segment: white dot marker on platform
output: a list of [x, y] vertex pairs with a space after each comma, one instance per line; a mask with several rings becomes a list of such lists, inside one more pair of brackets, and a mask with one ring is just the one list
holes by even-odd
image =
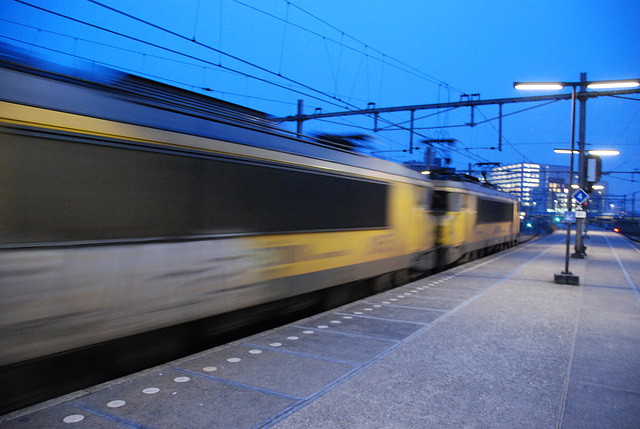
[[74, 415], [70, 415], [64, 418], [63, 421], [65, 423], [76, 423], [81, 421], [85, 418], [83, 415], [75, 414]]
[[152, 388], [146, 388], [142, 391], [145, 395], [146, 394], [150, 395], [158, 393], [160, 390], [161, 389], [154, 387], [150, 387]]
[[303, 333], [309, 335], [309, 334], [313, 334], [315, 332], [311, 330], [306, 330], [304, 331], [303, 332]]
[[127, 403], [125, 401], [121, 400], [114, 400], [107, 403], [107, 407], [112, 408], [118, 408], [123, 406]]
[[339, 324], [342, 322], [338, 320], [333, 320], [329, 323], [335, 324]]
[[282, 343], [276, 342], [268, 344], [272, 347], [278, 347], [282, 346]]
[[364, 313], [360, 312], [354, 312], [354, 314], [358, 315], [362, 315]]
[[228, 357], [227, 362], [233, 363], [237, 363], [241, 361], [241, 359], [239, 358], [229, 358]]
[[250, 350], [249, 353], [252, 354], [257, 355], [262, 353], [262, 350], [254, 349], [252, 350]]
[[205, 367], [204, 366], [203, 371], [208, 372], [213, 372], [217, 370], [217, 367], [213, 366], [207, 366], [209, 367]]
[[329, 327], [326, 325], [318, 325], [318, 328], [321, 329], [326, 329]]
[[293, 340], [291, 341], [299, 340], [299, 337], [295, 336], [290, 336], [286, 338], [289, 340]]
[[382, 308], [382, 305], [377, 304], [372, 306], [375, 308]]
[[180, 383], [188, 382], [190, 379], [189, 377], [183, 376], [182, 377], [178, 377], [174, 378], [174, 381]]
[[351, 316], [343, 316], [343, 319], [350, 320], [354, 318]]

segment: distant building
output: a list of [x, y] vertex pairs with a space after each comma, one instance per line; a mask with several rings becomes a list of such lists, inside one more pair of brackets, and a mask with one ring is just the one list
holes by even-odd
[[[567, 203], [569, 175], [567, 167], [530, 163], [517, 163], [493, 168], [488, 174], [487, 180], [502, 190], [510, 193], [518, 198], [520, 202], [521, 210], [531, 214], [554, 213], [563, 213], [566, 209]], [[577, 175], [573, 181], [577, 184]]]

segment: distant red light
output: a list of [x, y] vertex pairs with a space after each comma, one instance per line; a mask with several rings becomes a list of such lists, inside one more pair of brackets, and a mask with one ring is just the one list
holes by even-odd
[[613, 231], [617, 233], [620, 232], [619, 228], [614, 228]]

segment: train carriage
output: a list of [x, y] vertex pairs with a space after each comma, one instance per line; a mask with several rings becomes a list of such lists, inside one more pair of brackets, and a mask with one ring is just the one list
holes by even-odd
[[518, 244], [520, 238], [519, 207], [517, 200], [512, 195], [499, 191], [468, 176], [451, 174], [435, 175], [433, 181], [434, 189], [433, 210], [438, 219], [438, 264], [443, 267], [463, 258], [480, 257], [488, 253]]
[[110, 73], [106, 82], [73, 78], [5, 62], [0, 71], [0, 219], [0, 366], [204, 318], [362, 280], [406, 272], [410, 269], [431, 269], [435, 264], [435, 228], [429, 213], [430, 183], [423, 176], [396, 164], [318, 145], [263, 126], [268, 118], [244, 108], [235, 113], [231, 105], [131, 76]]

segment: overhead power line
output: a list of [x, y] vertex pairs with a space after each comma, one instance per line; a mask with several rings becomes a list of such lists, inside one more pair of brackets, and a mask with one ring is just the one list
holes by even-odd
[[[333, 43], [362, 55], [378, 61], [419, 78], [426, 80], [436, 85], [445, 86], [462, 94], [466, 92], [451, 86], [447, 83], [432, 76], [372, 47], [366, 43], [352, 36], [331, 24], [288, 0], [282, 0], [286, 2], [288, 7], [290, 6], [300, 11], [333, 30], [363, 46], [365, 51], [358, 50], [340, 41], [338, 41], [282, 18], [239, 0], [232, 0], [236, 3], [289, 25]], [[366, 52], [368, 50], [382, 56], [382, 59], [372, 56]], [[384, 60], [386, 57], [402, 67]]]
[[[344, 105], [353, 108], [358, 107], [290, 78], [278, 74], [265, 68], [202, 43], [190, 39], [177, 33], [173, 32], [141, 19], [117, 10], [93, 0], [89, 1], [140, 22], [184, 40], [220, 54], [261, 71], [272, 75], [327, 98], [330, 100], [279, 84], [257, 76], [242, 72], [233, 68], [212, 62], [184, 52], [173, 49], [116, 31], [63, 14], [40, 6], [34, 5], [23, 0], [14, 0], [25, 5], [62, 18], [103, 31], [177, 55], [216, 67], [234, 72], [256, 80], [324, 102], [340, 107]], [[335, 99], [338, 103], [330, 101]]]

